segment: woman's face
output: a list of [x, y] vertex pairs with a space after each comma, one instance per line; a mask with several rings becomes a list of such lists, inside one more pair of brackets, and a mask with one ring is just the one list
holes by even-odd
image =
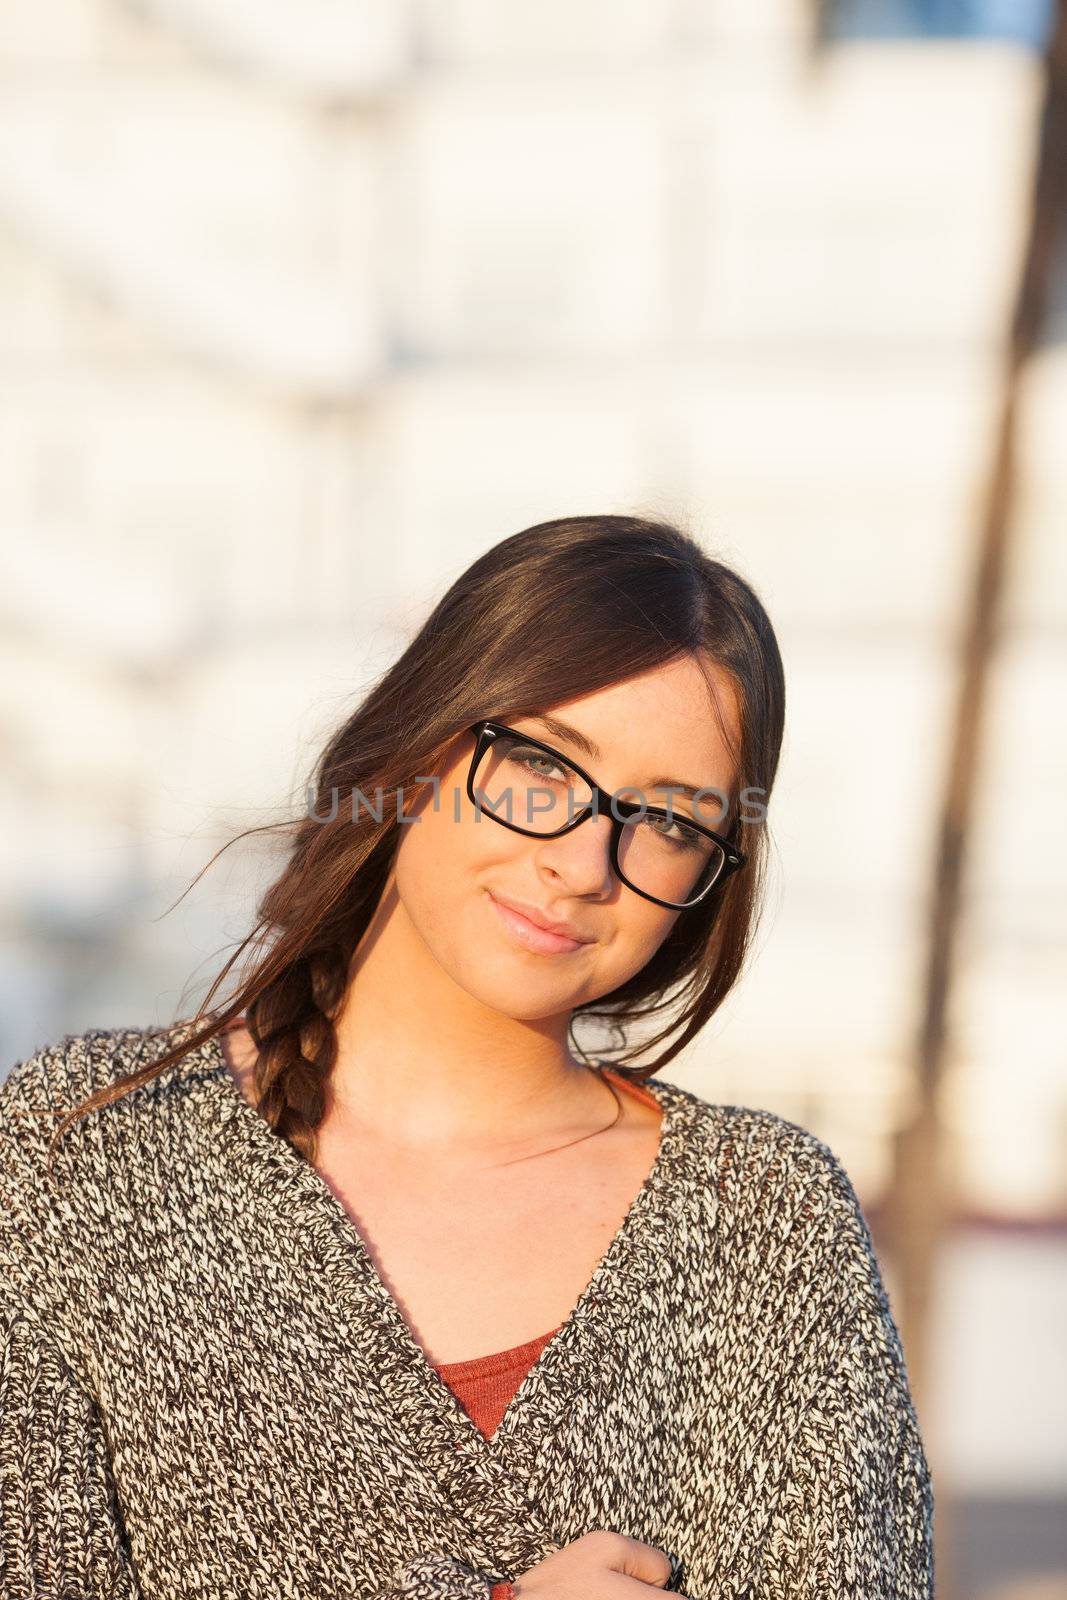
[[[428, 783], [404, 798], [404, 809], [418, 820], [403, 824], [393, 869], [399, 914], [406, 916], [438, 964], [472, 997], [516, 1019], [531, 1020], [561, 1016], [616, 989], [647, 964], [681, 914], [639, 896], [615, 876], [610, 860], [611, 815], [591, 818], [561, 837], [530, 837], [500, 825], [484, 810], [476, 811], [465, 790], [474, 736], [463, 735], [439, 776], [437, 802]], [[570, 725], [600, 752], [595, 756], [532, 716], [501, 719], [571, 757], [609, 793], [662, 806], [668, 798], [652, 784], [659, 777], [728, 795], [735, 771], [705, 679], [693, 658], [686, 657], [641, 676], [551, 708], [551, 717]], [[526, 922], [501, 908], [500, 901], [526, 906], [546, 921], [568, 924], [583, 942], [539, 939]], [[736, 698], [727, 675], [711, 665], [708, 669], [731, 740], [739, 737]], [[674, 815], [687, 809], [713, 829], [719, 825], [714, 793], [695, 811], [676, 794]]]

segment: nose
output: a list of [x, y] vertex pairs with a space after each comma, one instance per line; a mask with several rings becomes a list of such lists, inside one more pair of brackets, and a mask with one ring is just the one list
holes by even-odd
[[537, 848], [538, 865], [552, 872], [565, 883], [572, 893], [583, 895], [610, 892], [614, 881], [610, 852], [612, 825], [610, 816], [602, 815], [588, 818], [567, 834], [544, 840]]

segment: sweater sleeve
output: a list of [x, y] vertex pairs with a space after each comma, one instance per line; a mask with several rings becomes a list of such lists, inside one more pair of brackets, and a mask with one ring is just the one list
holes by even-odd
[[932, 1484], [917, 1419], [905, 1382], [885, 1368], [879, 1352], [858, 1339], [828, 1377], [802, 1423], [764, 1554], [757, 1600], [932, 1600], [934, 1577]]
[[[0, 1304], [0, 1594], [7, 1600], [143, 1600], [120, 1509], [99, 1409], [34, 1321], [8, 1306]], [[491, 1582], [455, 1556], [435, 1551], [411, 1556], [379, 1594], [358, 1600], [489, 1600]]]
[[116, 1498], [109, 1457], [98, 1409], [60, 1356], [29, 1318], [5, 1306], [0, 1307], [0, 1594], [10, 1600], [140, 1600], [141, 1593]]
[[488, 1600], [492, 1589], [489, 1580], [458, 1558], [443, 1552], [417, 1553], [406, 1560], [387, 1588], [365, 1600]]

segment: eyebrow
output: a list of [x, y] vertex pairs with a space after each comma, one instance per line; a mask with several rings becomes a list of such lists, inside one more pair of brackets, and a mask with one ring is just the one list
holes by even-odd
[[[545, 714], [533, 716], [531, 720], [537, 721], [555, 737], [570, 743], [580, 750], [593, 761], [598, 762], [604, 760], [600, 748], [586, 735], [566, 722], [552, 716]], [[669, 788], [693, 798], [709, 789], [718, 794], [713, 785], [697, 786], [667, 777], [658, 777], [648, 780], [647, 788]]]

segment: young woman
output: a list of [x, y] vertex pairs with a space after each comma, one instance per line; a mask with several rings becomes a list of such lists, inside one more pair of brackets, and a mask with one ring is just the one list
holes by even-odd
[[167, 1029], [97, 1028], [38, 1050], [0, 1086], [0, 1485], [0, 1591], [10, 1600], [229, 1600], [293, 1596], [342, 1600], [633, 1600], [668, 1585], [700, 1600], [929, 1597], [933, 1581], [931, 1486], [902, 1351], [862, 1211], [841, 1163], [812, 1133], [765, 1110], [714, 1104], [657, 1076], [713, 1016], [739, 977], [758, 914], [784, 711], [783, 671], [772, 627], [751, 586], [676, 527], [604, 515], [547, 522], [505, 539], [472, 564], [320, 756], [310, 799], [248, 941], [256, 955], [228, 1003], [211, 1007], [229, 961], [196, 1017]]

